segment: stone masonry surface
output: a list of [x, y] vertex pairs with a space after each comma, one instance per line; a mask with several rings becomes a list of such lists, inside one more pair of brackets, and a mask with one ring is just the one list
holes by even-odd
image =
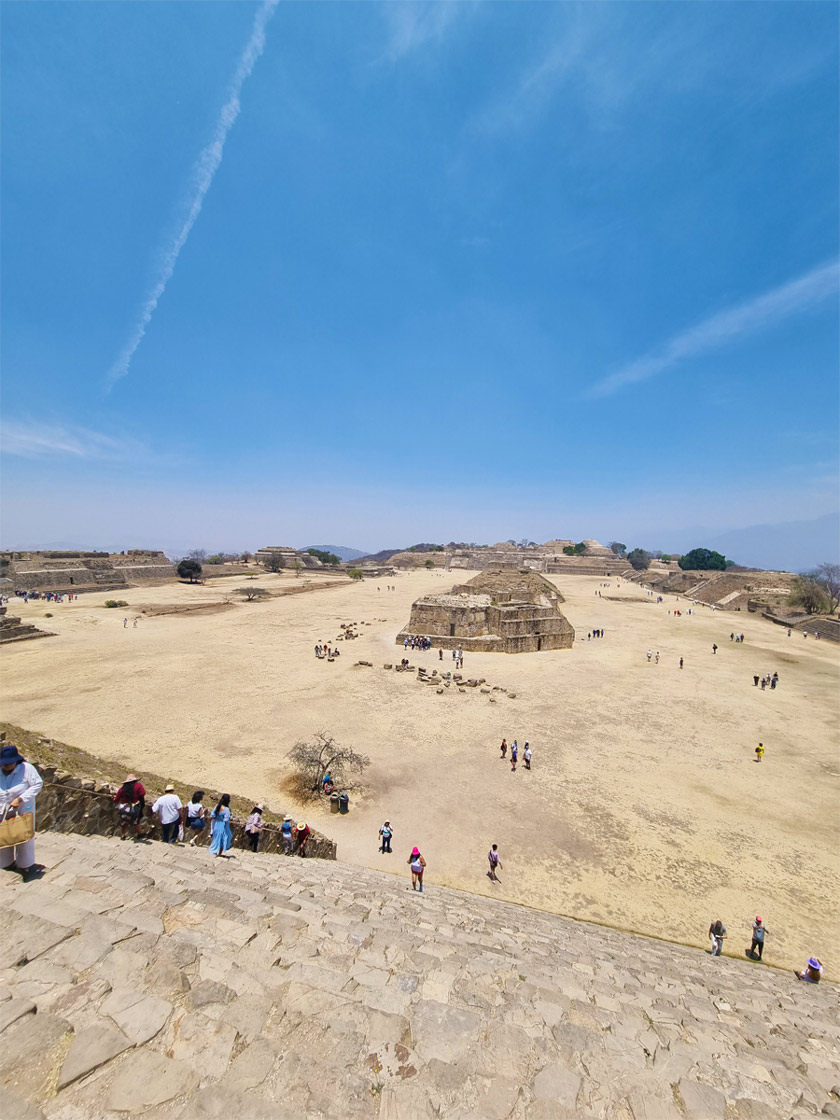
[[560, 1120], [573, 1117], [624, 1120], [779, 1120], [819, 1115], [840, 1116], [839, 1000], [834, 985], [805, 986], [788, 974], [437, 887], [430, 880], [423, 895], [411, 891], [405, 877], [323, 861], [283, 860], [245, 852], [225, 861], [185, 848], [50, 833], [38, 836], [38, 859], [48, 867], [42, 879], [26, 883], [5, 872], [0, 917], [0, 1115], [5, 1120], [120, 1120], [129, 1114], [153, 1120], [230, 1117], [375, 1118], [382, 1120]]

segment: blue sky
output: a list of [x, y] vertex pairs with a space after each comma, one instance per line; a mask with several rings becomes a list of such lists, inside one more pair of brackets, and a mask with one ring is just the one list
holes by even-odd
[[2, 304], [4, 546], [68, 541], [88, 545], [241, 547], [325, 541], [372, 549], [419, 540], [596, 537], [668, 549], [684, 531], [816, 518], [837, 508], [838, 402], [838, 8], [830, 3], [154, 3], [106, 3], [9, 3], [3, 7]]

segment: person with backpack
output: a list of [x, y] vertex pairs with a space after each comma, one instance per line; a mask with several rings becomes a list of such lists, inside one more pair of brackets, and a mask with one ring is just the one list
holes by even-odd
[[293, 853], [294, 841], [292, 816], [286, 815], [283, 820], [280, 830], [284, 855], [290, 855]]
[[388, 819], [379, 830], [380, 842], [379, 852], [391, 854], [392, 850], [391, 846], [391, 842], [393, 834], [393, 830]]
[[426, 862], [418, 847], [415, 846], [412, 850], [411, 854], [407, 862], [410, 866], [412, 877], [412, 889], [417, 890], [419, 884], [419, 891], [423, 893], [423, 878]]
[[263, 807], [256, 804], [246, 822], [244, 830], [249, 842], [252, 852], [257, 853], [262, 827], [262, 817]]
[[121, 840], [125, 840], [128, 827], [133, 827], [135, 835], [135, 841], [141, 839], [140, 825], [145, 807], [145, 788], [134, 774], [129, 774], [113, 799], [118, 811], [121, 830]]

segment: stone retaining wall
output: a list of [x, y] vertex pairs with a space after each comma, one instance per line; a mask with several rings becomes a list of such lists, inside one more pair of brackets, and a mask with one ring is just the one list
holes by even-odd
[[[120, 786], [83, 778], [32, 760], [45, 783], [36, 803], [36, 823], [38, 830], [87, 835], [116, 836], [120, 831], [119, 817], [112, 801]], [[307, 847], [308, 854], [321, 859], [336, 859], [337, 847], [335, 842], [312, 830]], [[265, 824], [261, 833], [260, 852], [284, 854], [278, 825]], [[159, 821], [151, 812], [151, 806], [160, 792], [147, 789], [146, 811], [143, 819], [147, 835], [160, 837]], [[245, 819], [234, 817], [231, 822], [235, 849], [248, 847], [244, 832]], [[197, 846], [209, 846], [209, 825], [196, 841]], [[208, 797], [208, 811], [213, 808]]]

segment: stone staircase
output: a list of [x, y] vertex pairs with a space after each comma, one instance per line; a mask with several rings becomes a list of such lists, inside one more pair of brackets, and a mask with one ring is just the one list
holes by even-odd
[[[399, 1120], [560, 1120], [573, 1117], [619, 1120], [781, 1120], [817, 1115], [840, 1116], [840, 1063], [837, 989], [829, 983], [811, 987], [764, 965], [727, 959], [439, 887], [430, 879], [423, 894], [412, 892], [406, 877], [329, 862], [237, 853], [237, 859], [212, 859], [205, 850], [40, 832], [37, 857], [48, 867], [42, 879], [24, 885], [14, 872], [1, 872], [0, 1115], [6, 1120], [121, 1120], [127, 1113], [155, 1120], [276, 1117]], [[395, 853], [395, 869], [408, 872]]]

